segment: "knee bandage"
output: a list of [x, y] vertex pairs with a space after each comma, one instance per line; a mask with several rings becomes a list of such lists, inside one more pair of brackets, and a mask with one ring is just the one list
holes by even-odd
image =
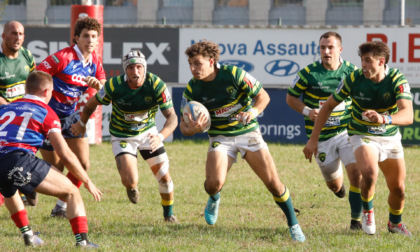
[[159, 182], [162, 178], [162, 177], [166, 175], [167, 172], [168, 174], [169, 168], [169, 161], [167, 160], [165, 161], [164, 161], [161, 167], [158, 172], [154, 175], [157, 181]]
[[159, 192], [161, 193], [168, 194], [172, 192], [174, 187], [173, 181], [171, 180], [172, 181], [168, 182], [159, 181]]
[[331, 181], [340, 177], [343, 175], [343, 171], [341, 163], [339, 159], [337, 159], [325, 165], [320, 165], [320, 168], [326, 182]]

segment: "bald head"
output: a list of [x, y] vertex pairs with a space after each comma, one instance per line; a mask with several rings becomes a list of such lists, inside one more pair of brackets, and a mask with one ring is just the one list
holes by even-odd
[[16, 58], [24, 40], [24, 28], [22, 24], [20, 22], [16, 21], [7, 21], [9, 22], [5, 23], [4, 28], [2, 35], [3, 40], [2, 45], [3, 53], [10, 58]]

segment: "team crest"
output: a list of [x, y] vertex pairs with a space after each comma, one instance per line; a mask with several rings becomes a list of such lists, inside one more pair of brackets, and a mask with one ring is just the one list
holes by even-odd
[[323, 152], [319, 154], [318, 157], [321, 162], [324, 162], [326, 158], [326, 153]]
[[125, 141], [121, 141], [119, 145], [120, 145], [120, 147], [124, 149], [125, 148], [127, 147], [127, 142]]
[[363, 138], [362, 141], [364, 141], [366, 143], [370, 143], [370, 140], [365, 138]]
[[234, 87], [232, 86], [228, 86], [226, 90], [228, 94], [232, 94], [234, 91]]
[[25, 67], [25, 71], [28, 72], [29, 72], [30, 68], [27, 64]]
[[211, 146], [213, 147], [211, 148], [215, 148], [219, 146], [220, 144], [220, 142], [214, 141], [216, 142], [212, 142]]
[[145, 101], [148, 105], [149, 104], [152, 102], [152, 97], [148, 96], [146, 98], [145, 96]]
[[384, 100], [389, 100], [390, 98], [390, 94], [391, 93], [387, 92], [383, 95]]

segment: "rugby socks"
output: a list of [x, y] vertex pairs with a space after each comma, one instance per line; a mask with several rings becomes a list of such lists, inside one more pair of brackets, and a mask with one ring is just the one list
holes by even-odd
[[173, 202], [175, 201], [171, 200], [168, 201], [163, 199], [162, 199], [161, 203], [162, 201], [163, 213], [164, 217], [169, 217], [173, 215]]
[[88, 241], [87, 237], [88, 229], [87, 219], [86, 216], [79, 216], [74, 218], [69, 221], [71, 225], [72, 229], [73, 232], [75, 236], [76, 242], [80, 242], [84, 240]]
[[374, 195], [373, 195], [368, 199], [365, 198], [361, 195], [363, 209], [366, 211], [371, 211], [369, 210], [373, 209], [373, 199]]
[[397, 225], [402, 222], [402, 215], [403, 209], [399, 210], [392, 209], [390, 206], [389, 211], [389, 220], [392, 224]]
[[32, 234], [33, 235], [32, 231], [29, 225], [29, 222], [26, 209], [24, 209], [22, 210], [17, 212], [12, 215], [11, 216], [12, 219], [17, 227], [21, 230], [22, 234], [24, 234], [28, 232]]
[[209, 195], [212, 200], [216, 201], [220, 199], [220, 190], [219, 192], [213, 195]]
[[349, 194], [349, 201], [351, 209], [351, 219], [357, 221], [361, 221], [362, 217], [362, 204], [361, 193], [361, 189], [354, 186], [350, 185]]
[[285, 191], [281, 196], [277, 196], [273, 195], [273, 197], [276, 203], [283, 211], [286, 216], [289, 228], [290, 227], [295, 225], [299, 223], [298, 222], [295, 214], [294, 209], [290, 195], [289, 190], [285, 186]]

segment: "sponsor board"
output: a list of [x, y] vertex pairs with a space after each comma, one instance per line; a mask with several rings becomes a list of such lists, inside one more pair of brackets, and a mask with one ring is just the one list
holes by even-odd
[[420, 88], [412, 88], [411, 91], [413, 99], [413, 107], [414, 117], [413, 124], [406, 126], [400, 126], [400, 131], [402, 135], [402, 141], [403, 145], [420, 145]]
[[[209, 40], [219, 44], [221, 62], [238, 66], [249, 67], [245, 62], [253, 65], [252, 75], [262, 83], [267, 84], [271, 87], [276, 86], [283, 87], [292, 83], [296, 72], [321, 57], [318, 44], [321, 35], [330, 30], [338, 32], [343, 38], [343, 48], [342, 57], [360, 68], [361, 64], [360, 58], [357, 53], [359, 45], [366, 41], [381, 40], [388, 44], [391, 51], [389, 66], [393, 68], [399, 68], [405, 75], [411, 84], [420, 85], [420, 33], [418, 28], [412, 27], [403, 28], [399, 27], [374, 27], [370, 28], [364, 27], [339, 27], [332, 29], [322, 28], [317, 29], [302, 28], [260, 29], [239, 28], [234, 29], [224, 28], [180, 28], [179, 52], [184, 52], [190, 45], [201, 40]], [[179, 55], [179, 83], [187, 83], [191, 77], [186, 55]]]

